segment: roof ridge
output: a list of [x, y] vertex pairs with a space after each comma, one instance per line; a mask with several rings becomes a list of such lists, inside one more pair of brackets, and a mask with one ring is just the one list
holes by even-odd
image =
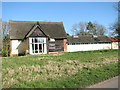
[[51, 22], [39, 21], [21, 21], [9, 20], [10, 23], [14, 22], [18, 22], [19, 24], [19, 22], [30, 23], [38, 23], [36, 22], [47, 24], [47, 23], [52, 24], [59, 23], [63, 24], [63, 22]]

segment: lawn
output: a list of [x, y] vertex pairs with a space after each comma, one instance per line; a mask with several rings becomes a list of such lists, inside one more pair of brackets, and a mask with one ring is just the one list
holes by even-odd
[[91, 51], [71, 52], [72, 53], [67, 52], [63, 53], [65, 52], [51, 54], [41, 55], [36, 55], [9, 57], [3, 57], [2, 60], [2, 87], [5, 88], [81, 88], [101, 81], [115, 76], [118, 75], [118, 50], [101, 50], [99, 51]]

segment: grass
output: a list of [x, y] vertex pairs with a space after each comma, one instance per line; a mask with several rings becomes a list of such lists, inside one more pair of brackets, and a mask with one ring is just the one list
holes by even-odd
[[70, 52], [62, 53], [64, 52], [59, 53], [42, 55], [21, 56], [13, 57], [3, 57], [2, 60], [2, 73], [3, 71], [2, 78], [2, 87], [5, 88], [80, 88], [85, 87], [92, 84], [96, 83], [114, 76], [118, 75], [118, 50], [99, 50], [97, 51], [90, 51]]

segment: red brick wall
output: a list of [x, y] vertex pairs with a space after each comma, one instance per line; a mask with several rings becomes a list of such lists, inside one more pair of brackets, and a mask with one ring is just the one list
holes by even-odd
[[11, 54], [12, 50], [12, 40], [10, 40], [10, 56], [12, 56], [12, 52]]
[[67, 39], [65, 39], [63, 40], [64, 44], [64, 52], [67, 52]]

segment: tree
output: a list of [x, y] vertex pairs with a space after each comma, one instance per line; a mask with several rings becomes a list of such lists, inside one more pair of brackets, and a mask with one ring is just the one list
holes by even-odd
[[81, 22], [77, 24], [74, 24], [72, 27], [72, 32], [74, 32], [74, 35], [84, 35], [88, 34], [86, 30], [87, 23], [85, 22]]
[[73, 34], [74, 35], [76, 35], [79, 30], [78, 25], [79, 24], [73, 24], [71, 31]]
[[91, 23], [93, 22], [89, 22], [87, 26], [88, 33], [95, 35], [96, 34], [96, 30], [94, 25]]
[[99, 24], [95, 22], [93, 24], [94, 28], [93, 29], [93, 35], [105, 35], [106, 31], [106, 28], [102, 25]]
[[6, 22], [2, 22], [2, 39], [3, 37], [2, 42], [2, 56], [7, 56], [8, 57], [10, 53], [10, 41], [9, 28], [9, 24]]
[[78, 24], [79, 30], [78, 35], [84, 35], [88, 34], [86, 29], [87, 23], [85, 22], [81, 22]]
[[119, 19], [108, 27], [112, 30], [112, 34], [110, 35], [114, 36], [118, 36], [116, 35], [120, 36], [120, 2], [116, 3], [115, 2], [114, 6], [113, 6], [118, 13], [118, 18], [116, 19]]
[[75, 33], [75, 35], [104, 35], [106, 31], [106, 28], [102, 25], [99, 24], [95, 22], [94, 23], [90, 22], [86, 23], [88, 22], [81, 22], [77, 24], [74, 24], [73, 26], [72, 31], [77, 31], [73, 33]]
[[10, 54], [10, 42], [9, 44], [10, 39], [8, 33], [4, 38], [2, 43], [3, 43], [2, 51], [2, 55], [8, 57]]
[[112, 24], [108, 27], [113, 31], [109, 34], [112, 36], [118, 36], [119, 35], [120, 37], [120, 24], [117, 23], [119, 22], [116, 22]]

